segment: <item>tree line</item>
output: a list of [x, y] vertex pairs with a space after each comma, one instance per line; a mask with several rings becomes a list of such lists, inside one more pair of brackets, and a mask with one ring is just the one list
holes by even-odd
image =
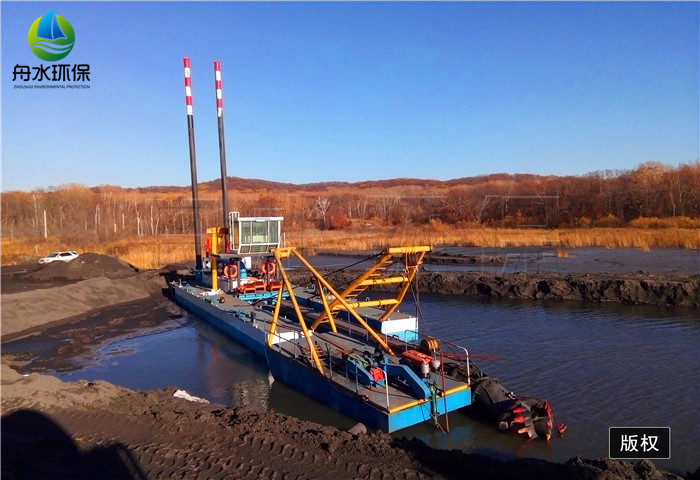
[[[434, 221], [457, 226], [478, 225], [517, 227], [532, 226], [553, 228], [562, 227], [621, 226], [640, 217], [672, 218], [677, 217], [700, 218], [700, 161], [675, 167], [655, 162], [643, 164], [634, 169], [595, 171], [582, 176], [542, 176], [526, 174], [496, 174], [445, 181], [413, 179], [398, 179], [349, 183], [339, 182], [298, 185], [228, 177], [230, 211], [238, 211], [242, 216], [284, 216], [287, 231], [306, 228], [341, 229], [355, 225], [424, 224]], [[180, 235], [192, 233], [192, 203], [189, 187], [124, 188], [107, 185], [93, 187], [71, 184], [28, 192], [14, 191], [1, 193], [1, 225], [3, 238], [54, 236], [69, 242], [81, 239], [104, 241], [137, 236]], [[223, 224], [223, 213], [219, 179], [200, 184], [200, 221], [203, 227]]]

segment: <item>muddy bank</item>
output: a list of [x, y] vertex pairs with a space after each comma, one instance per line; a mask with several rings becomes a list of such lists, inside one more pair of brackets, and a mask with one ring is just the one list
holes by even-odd
[[166, 284], [158, 272], [144, 272], [127, 278], [115, 279], [101, 277], [84, 280], [58, 287], [2, 294], [2, 341], [11, 340], [19, 335], [42, 329], [47, 325], [68, 322], [76, 320], [110, 305], [132, 302], [162, 295], [162, 288]]
[[636, 304], [667, 305], [690, 307], [700, 305], [700, 275], [664, 275], [640, 273], [620, 274], [557, 274], [551, 273], [539, 274], [525, 273], [503, 274], [491, 274], [479, 272], [447, 273], [443, 272], [426, 272], [421, 274], [418, 287], [423, 291], [434, 293], [459, 294], [497, 298], [588, 301], [597, 302], [615, 302]]
[[[471, 265], [494, 266], [504, 266], [507, 262], [507, 258], [501, 255], [481, 254], [468, 255], [462, 254], [453, 254], [448, 252], [432, 251], [424, 255], [423, 264], [446, 265]], [[345, 251], [320, 249], [309, 253], [305, 252], [305, 254], [316, 255], [320, 255], [332, 257], [349, 257], [353, 258], [360, 257], [374, 257], [376, 252], [368, 250], [360, 251], [356, 251], [351, 254]]]
[[536, 478], [545, 479], [676, 479], [681, 477], [658, 470], [649, 462], [632, 463], [607, 460], [572, 459], [564, 464], [528, 459], [503, 462], [476, 454], [434, 449], [417, 440], [397, 439], [383, 433], [353, 434], [310, 422], [247, 408], [232, 409], [218, 405], [196, 403], [173, 397], [176, 387], [147, 392], [130, 391], [104, 382], [63, 383], [54, 378], [36, 374], [24, 377], [3, 365], [2, 430], [2, 478], [103, 478], [130, 479], [203, 478], [212, 479], [235, 478], [385, 478], [406, 479], [477, 478], [506, 479]]
[[484, 254], [476, 255], [453, 255], [443, 252], [432, 252], [425, 255], [424, 262], [426, 264], [445, 265], [471, 265], [494, 266], [501, 266], [506, 265], [507, 261], [506, 257], [498, 255], [488, 255]]
[[87, 253], [70, 262], [57, 262], [39, 267], [32, 265], [27, 273], [3, 275], [2, 284], [2, 341], [8, 341], [21, 335], [39, 331], [47, 326], [74, 321], [112, 305], [124, 304], [162, 296], [166, 284], [163, 271], [141, 271], [116, 258], [97, 254]]
[[[419, 273], [418, 284], [420, 292], [458, 295], [485, 296], [494, 298], [585, 301], [694, 307], [700, 306], [700, 275], [632, 273], [614, 274], [599, 273], [593, 274], [522, 273], [502, 274], [483, 272], [439, 272], [423, 271]], [[329, 275], [328, 279], [333, 285], [341, 290], [361, 273], [356, 271], [344, 271]], [[310, 280], [309, 274], [299, 271], [290, 272], [293, 282], [304, 284]]]
[[[2, 340], [2, 358], [22, 373], [41, 372], [71, 372], [86, 366], [93, 365], [101, 348], [126, 339], [150, 335], [175, 329], [188, 322], [181, 309], [166, 297], [150, 297], [144, 300], [109, 306], [76, 319], [72, 318], [37, 327], [33, 330], [26, 330], [18, 333], [16, 341], [9, 335], [9, 340]], [[33, 345], [29, 348], [17, 347], [19, 345]], [[114, 354], [120, 350], [109, 349]]]

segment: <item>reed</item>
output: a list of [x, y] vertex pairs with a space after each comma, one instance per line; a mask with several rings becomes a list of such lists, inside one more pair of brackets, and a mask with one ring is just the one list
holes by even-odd
[[[648, 249], [666, 247], [693, 249], [700, 248], [700, 230], [696, 228], [675, 228], [653, 229], [624, 227], [620, 228], [558, 229], [510, 229], [476, 228], [451, 229], [411, 228], [407, 229], [386, 227], [363, 231], [359, 230], [336, 232], [307, 232], [302, 236], [297, 231], [286, 235], [290, 244], [301, 245], [318, 249], [360, 250], [371, 250], [383, 247], [390, 243], [394, 245], [412, 243], [433, 245], [448, 244], [469, 247], [488, 247], [492, 248], [515, 247], [549, 246], [561, 249], [588, 247]], [[560, 254], [565, 255], [565, 250]]]
[[1, 257], [1, 264], [6, 265], [36, 260], [52, 251], [63, 250], [74, 250], [80, 253], [93, 252], [117, 257], [138, 268], [148, 269], [153, 268], [160, 268], [170, 263], [181, 263], [191, 261], [194, 256], [194, 243], [191, 235], [187, 236], [151, 237], [138, 237], [131, 239], [123, 239], [106, 243], [83, 242], [78, 245], [73, 244], [69, 245], [55, 238], [41, 239], [0, 239]]
[[58, 239], [51, 237], [39, 240], [35, 239], [20, 238], [8, 239], [4, 237], [0, 239], [0, 256], [2, 265], [14, 264], [39, 258], [53, 251], [62, 250], [74, 250], [74, 247], [70, 247]]
[[121, 254], [116, 254], [119, 258], [136, 267], [149, 269], [162, 267], [169, 264], [180, 264], [189, 262], [194, 259], [194, 243], [191, 236], [187, 238], [169, 238], [164, 241], [160, 241], [156, 238], [148, 241], [132, 244], [126, 252]]
[[[491, 248], [549, 246], [554, 248], [558, 256], [568, 256], [567, 248], [595, 247], [612, 248], [637, 248], [643, 250], [654, 248], [675, 248], [700, 249], [700, 221], [691, 219], [662, 223], [649, 219], [642, 219], [634, 226], [611, 228], [598, 227], [573, 229], [534, 229], [466, 227], [457, 228], [437, 222], [418, 227], [409, 226], [361, 228], [357, 227], [339, 231], [299, 230], [285, 232], [284, 245], [299, 247], [307, 253], [330, 250], [361, 252], [377, 251], [387, 246], [418, 244], [435, 246], [445, 244], [469, 247], [484, 247]], [[184, 236], [138, 237], [102, 243], [88, 242], [78, 245], [69, 245], [56, 238], [40, 239], [0, 239], [2, 265], [34, 260], [54, 250], [75, 250], [80, 253], [93, 252], [115, 256], [139, 268], [159, 268], [166, 265], [193, 261], [194, 254], [193, 240], [191, 235]], [[691, 228], [676, 226], [687, 225]]]

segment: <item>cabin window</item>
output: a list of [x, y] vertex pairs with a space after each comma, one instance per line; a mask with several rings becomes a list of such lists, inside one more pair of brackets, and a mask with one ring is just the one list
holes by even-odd
[[253, 225], [253, 243], [264, 244], [268, 243], [268, 231], [267, 233], [268, 227], [268, 222], [255, 222]]
[[246, 220], [238, 220], [234, 225], [234, 239], [239, 239], [239, 244], [235, 249], [239, 254], [268, 253], [271, 249], [279, 246], [280, 234], [279, 236], [281, 218], [265, 218], [261, 218]]
[[279, 246], [279, 225], [280, 225], [278, 221], [268, 221], [269, 231], [269, 235], [268, 240], [270, 244], [274, 244], [275, 247]]
[[248, 221], [242, 221], [241, 224], [241, 244], [252, 244], [253, 240], [251, 225], [252, 222]]

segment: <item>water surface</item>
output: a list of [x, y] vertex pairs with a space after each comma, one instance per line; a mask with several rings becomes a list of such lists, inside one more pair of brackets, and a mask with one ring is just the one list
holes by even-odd
[[[537, 442], [525, 443], [520, 438], [502, 433], [479, 419], [458, 411], [448, 417], [451, 431], [448, 436], [428, 424], [401, 430], [396, 436], [417, 436], [433, 446], [487, 454], [500, 458], [533, 457], [562, 462], [577, 455], [592, 458], [608, 456], [608, 429], [612, 426], [670, 426], [672, 435], [672, 459], [655, 462], [659, 467], [681, 473], [698, 467], [700, 396], [700, 327], [695, 309], [563, 302], [497, 301], [452, 296], [422, 294], [420, 303], [424, 318], [420, 330], [465, 346], [472, 353], [498, 355], [504, 359], [475, 362], [515, 393], [550, 400], [557, 420], [569, 426], [564, 438], [555, 438], [551, 443]], [[280, 381], [272, 381], [263, 361], [238, 344], [225, 338], [186, 312], [172, 330], [116, 342], [101, 349], [95, 358], [74, 360], [75, 370], [53, 373], [64, 380], [105, 380], [137, 390], [174, 386], [217, 403], [235, 406], [250, 404], [346, 429], [356, 422], [284, 386]], [[402, 307], [413, 314], [415, 305], [409, 298]]]

